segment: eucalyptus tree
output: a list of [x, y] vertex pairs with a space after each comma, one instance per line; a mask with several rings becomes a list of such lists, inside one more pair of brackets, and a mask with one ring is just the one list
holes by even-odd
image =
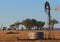
[[15, 27], [15, 25], [13, 24], [11, 24], [9, 29], [13, 30]]
[[31, 19], [32, 23], [32, 28], [33, 26], [36, 30], [36, 21], [37, 23], [36, 19]]
[[45, 24], [45, 22], [39, 21], [37, 21], [37, 25], [36, 23], [38, 31], [39, 29], [42, 30], [42, 28]]
[[7, 27], [3, 27], [3, 30], [7, 30]]
[[16, 29], [19, 30], [19, 25], [21, 24], [18, 20], [16, 23], [15, 21], [15, 25], [14, 23]]
[[27, 30], [31, 30], [32, 26], [32, 21], [29, 19], [25, 19], [27, 20], [23, 20], [22, 22], [23, 26], [24, 24]]
[[49, 22], [51, 22], [52, 30], [53, 30], [55, 24], [58, 24], [58, 21], [55, 19], [54, 19]]

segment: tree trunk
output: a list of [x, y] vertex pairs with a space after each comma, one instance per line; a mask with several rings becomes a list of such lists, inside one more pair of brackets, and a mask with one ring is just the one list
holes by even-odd
[[39, 26], [37, 26], [37, 30], [39, 30]]
[[52, 26], [52, 31], [54, 28], [54, 23]]

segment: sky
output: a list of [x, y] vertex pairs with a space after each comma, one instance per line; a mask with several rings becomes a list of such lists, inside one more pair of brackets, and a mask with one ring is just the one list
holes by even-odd
[[32, 19], [33, 18], [39, 21], [45, 21], [47, 25], [47, 14], [45, 13], [44, 6], [46, 1], [48, 1], [50, 4], [51, 9], [51, 13], [52, 19], [54, 19], [58, 20], [59, 23], [55, 25], [55, 28], [60, 28], [60, 10], [56, 11], [54, 9], [55, 5], [56, 6], [60, 7], [60, 0], [0, 0], [0, 27], [1, 25], [9, 27], [9, 25], [10, 25], [16, 22], [16, 21], [20, 21], [20, 22], [27, 18]]

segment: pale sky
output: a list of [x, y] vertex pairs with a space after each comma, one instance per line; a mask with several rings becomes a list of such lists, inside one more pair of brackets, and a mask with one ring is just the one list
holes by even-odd
[[27, 18], [33, 19], [31, 18], [33, 18], [39, 21], [45, 21], [47, 24], [47, 16], [44, 9], [44, 5], [46, 1], [48, 1], [50, 3], [51, 9], [51, 14], [52, 18], [56, 19], [57, 21], [58, 19], [59, 24], [57, 24], [56, 23], [55, 28], [60, 28], [60, 10], [58, 11], [54, 11], [54, 7], [57, 6], [60, 8], [60, 0], [4, 0], [0, 0], [0, 26], [3, 25], [3, 26], [7, 26], [7, 27], [11, 24], [15, 23], [17, 21], [21, 21]]

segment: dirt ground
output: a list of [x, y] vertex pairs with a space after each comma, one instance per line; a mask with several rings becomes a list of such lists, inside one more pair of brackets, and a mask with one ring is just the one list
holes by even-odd
[[[21, 38], [24, 39], [28, 39], [29, 37], [28, 33], [29, 35], [30, 31], [31, 33], [42, 32], [44, 33], [44, 38], [48, 38], [48, 34], [50, 33], [52, 38], [59, 39], [60, 39], [60, 30], [55, 30], [51, 31], [47, 30], [3, 30], [5, 31], [1, 30], [0, 31], [0, 42], [59, 42], [60, 40], [33, 40], [35, 41], [29, 40], [31, 41], [27, 40], [22, 40], [24, 41], [20, 40], [17, 41], [17, 37], [19, 37], [21, 40]], [[11, 32], [16, 33], [14, 34], [6, 34], [8, 33]], [[34, 37], [35, 37], [35, 36], [34, 35]]]

